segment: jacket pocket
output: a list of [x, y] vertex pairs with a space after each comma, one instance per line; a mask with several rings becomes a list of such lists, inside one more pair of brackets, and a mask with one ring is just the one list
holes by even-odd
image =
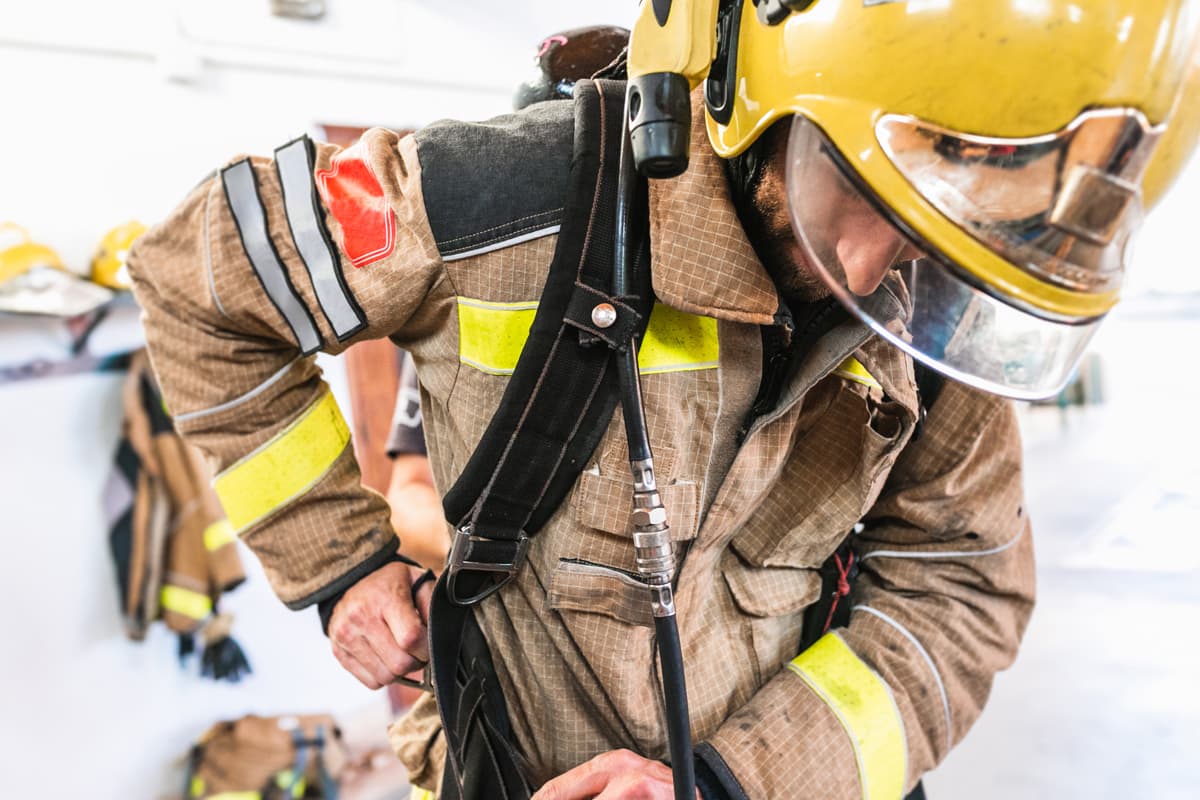
[[731, 553], [726, 553], [723, 560], [722, 573], [735, 605], [742, 612], [744, 624], [748, 627], [757, 663], [756, 684], [761, 685], [797, 654], [801, 640], [804, 610], [819, 598], [821, 585], [820, 576], [815, 570], [789, 567], [757, 567], [748, 565]]
[[[580, 476], [572, 500], [577, 521], [584, 526], [632, 539], [631, 519], [633, 483], [627, 469], [623, 480], [597, 471], [585, 471]], [[659, 493], [666, 511], [673, 542], [694, 539], [698, 529], [700, 508], [699, 487], [696, 482], [680, 480], [660, 487]]]
[[768, 567], [817, 568], [826, 560], [874, 501], [893, 462], [905, 427], [898, 404], [890, 401], [876, 402], [859, 391], [856, 385], [841, 384], [825, 412], [798, 439], [774, 487], [730, 544], [751, 566]]
[[548, 592], [548, 604], [557, 611], [579, 611], [603, 615], [626, 624], [653, 627], [650, 593], [645, 583], [637, 576], [627, 571], [579, 559], [561, 559], [553, 572]]
[[580, 559], [561, 559], [553, 570], [547, 592], [547, 604], [558, 614], [577, 655], [568, 646], [561, 649], [565, 661], [577, 674], [580, 682], [606, 701], [594, 700], [599, 707], [612, 706], [617, 716], [610, 723], [620, 727], [611, 733], [618, 741], [628, 738], [646, 753], [654, 746], [662, 730], [661, 694], [655, 670], [654, 631], [649, 589], [636, 576], [623, 570]]

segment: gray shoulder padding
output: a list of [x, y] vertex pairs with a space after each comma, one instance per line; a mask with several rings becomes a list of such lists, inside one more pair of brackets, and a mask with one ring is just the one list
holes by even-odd
[[573, 150], [575, 105], [567, 100], [538, 103], [520, 112], [477, 123], [438, 121], [416, 133], [426, 212], [439, 250], [445, 260], [454, 260], [556, 232], [561, 221]]

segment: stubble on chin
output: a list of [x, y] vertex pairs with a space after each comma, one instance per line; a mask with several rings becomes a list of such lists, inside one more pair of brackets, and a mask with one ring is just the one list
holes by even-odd
[[791, 304], [811, 302], [829, 297], [830, 292], [807, 257], [792, 227], [786, 186], [785, 167], [789, 126], [778, 124], [763, 135], [770, 137], [768, 144], [768, 160], [764, 167], [762, 176], [751, 198], [754, 219], [748, 221], [747, 227], [756, 251], [784, 299]]
[[759, 218], [755, 247], [767, 270], [785, 300], [791, 303], [808, 303], [828, 297], [831, 291], [822, 280], [808, 258], [792, 227], [783, 177], [776, 178], [773, 170], [769, 170], [754, 195], [753, 206]]

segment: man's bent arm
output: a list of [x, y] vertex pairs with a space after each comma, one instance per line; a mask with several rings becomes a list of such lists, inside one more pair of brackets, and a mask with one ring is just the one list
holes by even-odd
[[398, 547], [384, 499], [361, 485], [347, 426], [313, 360], [316, 350], [336, 353], [360, 339], [437, 329], [413, 323], [453, 304], [433, 302], [444, 290], [444, 270], [425, 217], [414, 142], [377, 128], [347, 151], [300, 140], [277, 150], [274, 159], [235, 160], [195, 189], [173, 215], [140, 240], [129, 257], [135, 292], [142, 307], [150, 355], [178, 429], [207, 455], [216, 477], [214, 485], [240, 535], [262, 561], [275, 592], [291, 607], [299, 608], [336, 594], [389, 560]]
[[748, 704], [730, 717], [710, 743], [749, 797], [900, 798], [960, 740], [981, 712], [996, 672], [1011, 664], [1032, 609], [1035, 591], [1032, 543], [1022, 497], [1020, 441], [1012, 404], [949, 382], [927, 420], [923, 435], [905, 449], [857, 540], [860, 574], [852, 594], [853, 611], [849, 626], [827, 635], [767, 682]]

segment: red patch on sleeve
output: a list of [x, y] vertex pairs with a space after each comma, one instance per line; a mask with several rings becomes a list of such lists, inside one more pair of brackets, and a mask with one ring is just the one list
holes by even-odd
[[368, 152], [365, 143], [360, 142], [333, 157], [330, 170], [317, 170], [315, 174], [318, 190], [329, 212], [341, 227], [341, 247], [353, 266], [360, 269], [391, 254], [395, 245], [395, 217], [379, 182], [367, 161]]

